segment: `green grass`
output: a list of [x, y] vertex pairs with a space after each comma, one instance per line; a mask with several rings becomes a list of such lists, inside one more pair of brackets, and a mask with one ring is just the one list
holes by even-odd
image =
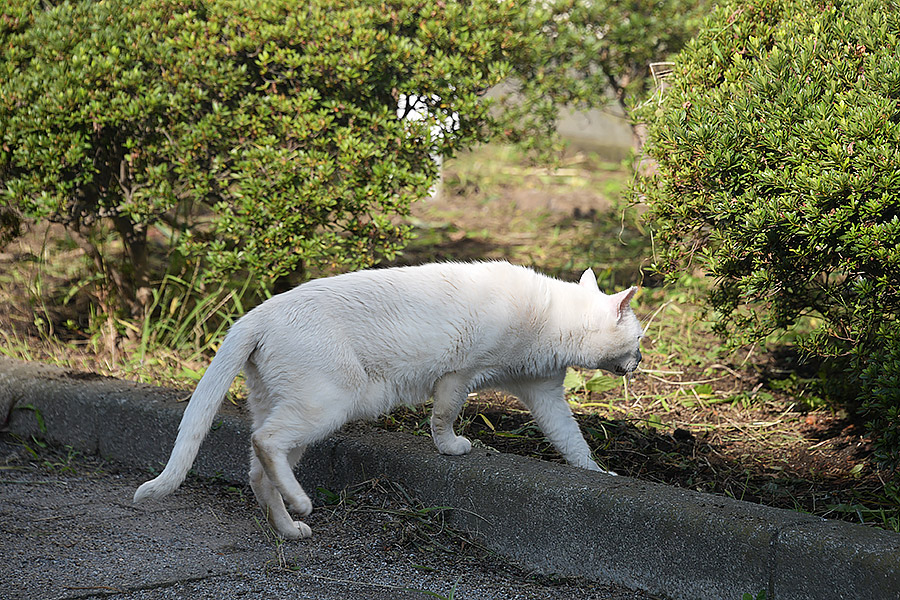
[[[899, 503], [885, 492], [878, 473], [864, 457], [849, 452], [844, 445], [865, 444], [864, 435], [842, 433], [853, 425], [846, 413], [824, 400], [821, 374], [797, 371], [795, 364], [780, 362], [778, 351], [789, 346], [790, 335], [752, 346], [729, 349], [700, 317], [708, 282], [702, 274], [689, 272], [665, 286], [648, 272], [655, 246], [640, 206], [632, 206], [622, 197], [632, 178], [628, 170], [580, 154], [564, 158], [558, 170], [532, 165], [514, 150], [487, 146], [447, 162], [442, 198], [415, 203], [410, 220], [417, 236], [396, 262], [410, 265], [433, 260], [505, 259], [574, 281], [587, 266], [593, 268], [606, 292], [641, 284], [633, 306], [647, 328], [641, 374], [631, 382], [590, 371], [572, 370], [567, 379], [567, 394], [599, 461], [617, 471], [646, 479], [898, 530]], [[233, 319], [259, 301], [247, 285], [201, 290], [192, 274], [168, 273], [157, 283], [148, 317], [139, 322], [110, 320], [91, 303], [85, 283], [92, 274], [84, 258], [56, 231], [18, 246], [19, 260], [0, 262], [0, 352], [15, 359], [48, 361], [68, 367], [176, 387], [193, 388]], [[481, 445], [551, 460], [560, 460], [525, 410], [507, 398], [479, 392], [465, 409], [458, 429]], [[428, 406], [399, 410], [379, 420], [388, 429], [428, 435]], [[107, 343], [110, 326], [116, 335], [114, 352]]]

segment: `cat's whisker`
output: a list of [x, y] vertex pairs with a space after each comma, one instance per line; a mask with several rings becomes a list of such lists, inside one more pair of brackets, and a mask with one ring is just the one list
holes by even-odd
[[648, 319], [646, 325], [642, 327], [643, 336], [646, 336], [649, 329], [657, 315], [669, 305], [674, 301], [670, 300], [664, 303], [655, 310]]

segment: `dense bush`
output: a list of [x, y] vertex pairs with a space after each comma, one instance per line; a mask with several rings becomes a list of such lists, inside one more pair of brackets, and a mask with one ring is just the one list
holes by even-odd
[[[876, 433], [875, 459], [894, 473], [900, 466], [900, 344], [893, 342], [873, 349], [871, 354], [867, 359], [860, 378], [862, 393], [860, 398], [864, 415], [869, 419], [870, 428]], [[881, 332], [885, 339], [895, 340], [900, 339], [900, 330], [895, 323], [892, 328], [885, 326]], [[895, 485], [900, 489], [900, 480], [896, 480]]]
[[[24, 218], [64, 223], [113, 285], [112, 289], [138, 313], [149, 298], [151, 230], [161, 231], [178, 261], [205, 259], [203, 274], [213, 281], [239, 269], [269, 282], [298, 269], [357, 268], [400, 249], [408, 232], [391, 217], [405, 212], [411, 200], [425, 195], [435, 174], [430, 155], [448, 153], [491, 135], [497, 122], [477, 95], [521, 67], [534, 65], [549, 42], [539, 34], [542, 16], [510, 2], [479, 1], [473, 3], [250, 0], [89, 0], [67, 3], [20, 0], [4, 4], [0, 21], [0, 170], [1, 221], [7, 234]], [[398, 99], [404, 94], [416, 94], [427, 117], [414, 121], [397, 118]], [[124, 244], [125, 263], [114, 262], [104, 244], [110, 233]], [[446, 126], [453, 113], [462, 116], [454, 127]]]
[[[7, 3], [0, 25], [0, 182], [5, 203], [21, 216], [64, 223], [136, 313], [147, 300], [151, 270], [148, 235], [155, 226], [169, 236], [178, 260], [206, 258], [205, 273], [212, 280], [239, 268], [271, 280], [304, 264], [343, 263], [366, 264], [376, 252], [392, 252], [405, 233], [386, 217], [427, 188], [429, 135], [419, 127], [397, 121], [392, 89], [423, 85], [423, 75], [402, 65], [415, 54], [414, 66], [424, 60], [423, 44], [414, 44], [403, 32], [409, 24], [403, 15], [332, 2], [291, 3], [283, 2], [172, 0], [114, 0], [64, 3], [49, 7], [37, 1]], [[104, 246], [110, 230], [125, 246], [125, 263], [114, 262]], [[490, 77], [488, 61], [473, 68], [473, 79]], [[449, 69], [447, 56], [430, 61], [433, 67]], [[428, 82], [450, 97], [445, 85]]]
[[[106, 282], [106, 306], [124, 303], [137, 315], [150, 304], [152, 280], [160, 281], [162, 265], [151, 263], [161, 254], [177, 273], [187, 265], [207, 280], [219, 281], [238, 271], [266, 285], [289, 274], [357, 268], [396, 252], [407, 240], [408, 230], [395, 216], [405, 214], [411, 201], [426, 194], [436, 173], [430, 156], [448, 154], [499, 134], [533, 147], [547, 144], [559, 102], [596, 105], [609, 101], [605, 89], [612, 84], [621, 99], [642, 90], [647, 61], [680, 46], [688, 34], [682, 19], [705, 0], [622, 3], [567, 0], [547, 2], [408, 0], [222, 0], [78, 0], [71, 2], [10, 0], [0, 10], [0, 243], [17, 233], [20, 222], [50, 221], [64, 224], [89, 255]], [[505, 78], [517, 81], [515, 101], [499, 112], [481, 94]], [[419, 121], [397, 118], [398, 101], [417, 97]], [[668, 20], [656, 15], [660, 8], [673, 14]]]
[[[649, 122], [648, 152], [658, 161], [658, 174], [641, 185], [661, 248], [655, 267], [673, 277], [686, 268], [702, 267], [715, 281], [709, 298], [720, 331], [738, 342], [760, 339], [773, 332], [796, 329], [803, 349], [820, 355], [850, 357], [854, 372], [834, 376], [854, 378], [876, 352], [884, 370], [896, 373], [898, 339], [892, 333], [900, 311], [900, 12], [896, 3], [879, 0], [744, 0], [725, 3], [712, 13], [698, 37], [677, 57], [676, 73], [658, 101], [645, 105], [640, 116]], [[900, 405], [897, 389], [879, 385], [879, 398], [870, 408], [886, 416]], [[870, 414], [873, 423], [884, 433], [881, 417]]]

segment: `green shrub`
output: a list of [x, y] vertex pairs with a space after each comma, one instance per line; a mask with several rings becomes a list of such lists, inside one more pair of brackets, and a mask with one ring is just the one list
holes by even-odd
[[[404, 34], [405, 19], [347, 3], [173, 0], [114, 0], [49, 4], [32, 0], [6, 4], [0, 26], [0, 195], [14, 213], [34, 220], [64, 223], [107, 279], [114, 293], [137, 315], [150, 300], [150, 232], [158, 227], [176, 262], [205, 259], [204, 276], [213, 282], [239, 269], [270, 281], [301, 267], [331, 264], [361, 265], [398, 248], [407, 232], [388, 218], [426, 190], [432, 168], [426, 155], [434, 143], [423, 127], [398, 121], [391, 89], [423, 84], [423, 74], [403, 67], [405, 57], [425, 61], [425, 50]], [[464, 87], [491, 76], [489, 61], [477, 66]], [[125, 260], [120, 262], [108, 248], [110, 234], [124, 245]], [[431, 60], [431, 66], [449, 69], [450, 57]]]
[[[796, 328], [800, 345], [809, 353], [848, 358], [857, 373], [876, 352], [894, 352], [900, 342], [891, 332], [900, 312], [900, 4], [881, 0], [746, 0], [727, 2], [712, 13], [698, 37], [677, 57], [676, 71], [662, 97], [641, 108], [649, 130], [648, 153], [658, 162], [658, 173], [639, 187], [649, 206], [660, 251], [654, 267], [672, 277], [687, 268], [701, 267], [713, 280], [709, 300], [719, 331], [738, 344]], [[881, 388], [897, 406], [896, 389]]]
[[[427, 194], [437, 171], [432, 159], [501, 135], [531, 147], [547, 147], [559, 102], [596, 106], [609, 101], [605, 90], [612, 84], [621, 99], [642, 91], [647, 62], [681, 45], [690, 28], [681, 22], [706, 0], [640, 1], [626, 7], [617, 2], [549, 2], [409, 0], [120, 0], [56, 2], [12, 0], [0, 7], [0, 243], [18, 233], [21, 222], [62, 222], [104, 277], [99, 296], [107, 308], [123, 304], [136, 316], [145, 312], [166, 268], [173, 274], [193, 273], [200, 262], [203, 280], [218, 283], [239, 272], [265, 288], [291, 274], [299, 280], [316, 272], [359, 268], [398, 252], [410, 232], [396, 216], [406, 214], [411, 201]], [[503, 79], [516, 80], [516, 102], [497, 112], [482, 94]], [[428, 117], [414, 121], [397, 118], [398, 100], [411, 94], [419, 98]]]
[[[515, 71], [538, 63], [553, 40], [539, 34], [548, 14], [522, 8], [518, 3], [481, 0], [471, 3], [401, 0], [391, 2], [255, 0], [85, 0], [61, 3], [15, 0], [0, 8], [0, 220], [5, 236], [14, 235], [22, 219], [64, 223], [105, 276], [111, 291], [137, 315], [151, 302], [150, 279], [160, 268], [151, 264], [153, 236], [176, 262], [204, 260], [204, 278], [216, 282], [238, 270], [269, 282], [296, 271], [360, 268], [403, 247], [409, 231], [394, 218], [429, 189], [436, 171], [431, 155], [451, 153], [495, 134], [499, 123], [478, 95]], [[416, 94], [427, 107], [427, 118], [413, 121], [398, 119], [397, 104], [402, 94]], [[125, 261], [118, 261], [107, 242], [111, 235], [124, 247]], [[448, 117], [459, 114], [458, 126], [448, 127]]]
[[[891, 330], [886, 325], [881, 332], [883, 338], [892, 342], [873, 349], [871, 355], [866, 357], [860, 378], [860, 401], [863, 413], [868, 418], [870, 430], [874, 433], [874, 456], [876, 461], [895, 476], [900, 468], [900, 345], [896, 342], [900, 337], [900, 330], [895, 323]], [[900, 479], [896, 479], [895, 485], [900, 487]]]

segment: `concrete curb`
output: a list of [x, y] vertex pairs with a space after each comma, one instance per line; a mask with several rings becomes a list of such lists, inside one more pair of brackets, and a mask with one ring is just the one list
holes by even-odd
[[[480, 450], [464, 457], [439, 456], [428, 438], [374, 431], [362, 433], [340, 433], [310, 451], [299, 465], [298, 478], [308, 491], [320, 486], [334, 490], [379, 476], [401, 483], [426, 504], [452, 507], [451, 524], [475, 534], [487, 547], [542, 572], [614, 583], [679, 600], [739, 600], [744, 593], [766, 590], [768, 600], [900, 599], [900, 535], [883, 531], [622, 477], [614, 478], [561, 465]], [[10, 415], [5, 429], [19, 436], [34, 436], [115, 461], [142, 467], [159, 467], [167, 460], [184, 405], [184, 393], [87, 374], [70, 373], [50, 366], [0, 359], [0, 415]], [[193, 469], [200, 474], [246, 483], [249, 426], [242, 416], [225, 411], [208, 436]], [[308, 521], [315, 533], [315, 511]]]

